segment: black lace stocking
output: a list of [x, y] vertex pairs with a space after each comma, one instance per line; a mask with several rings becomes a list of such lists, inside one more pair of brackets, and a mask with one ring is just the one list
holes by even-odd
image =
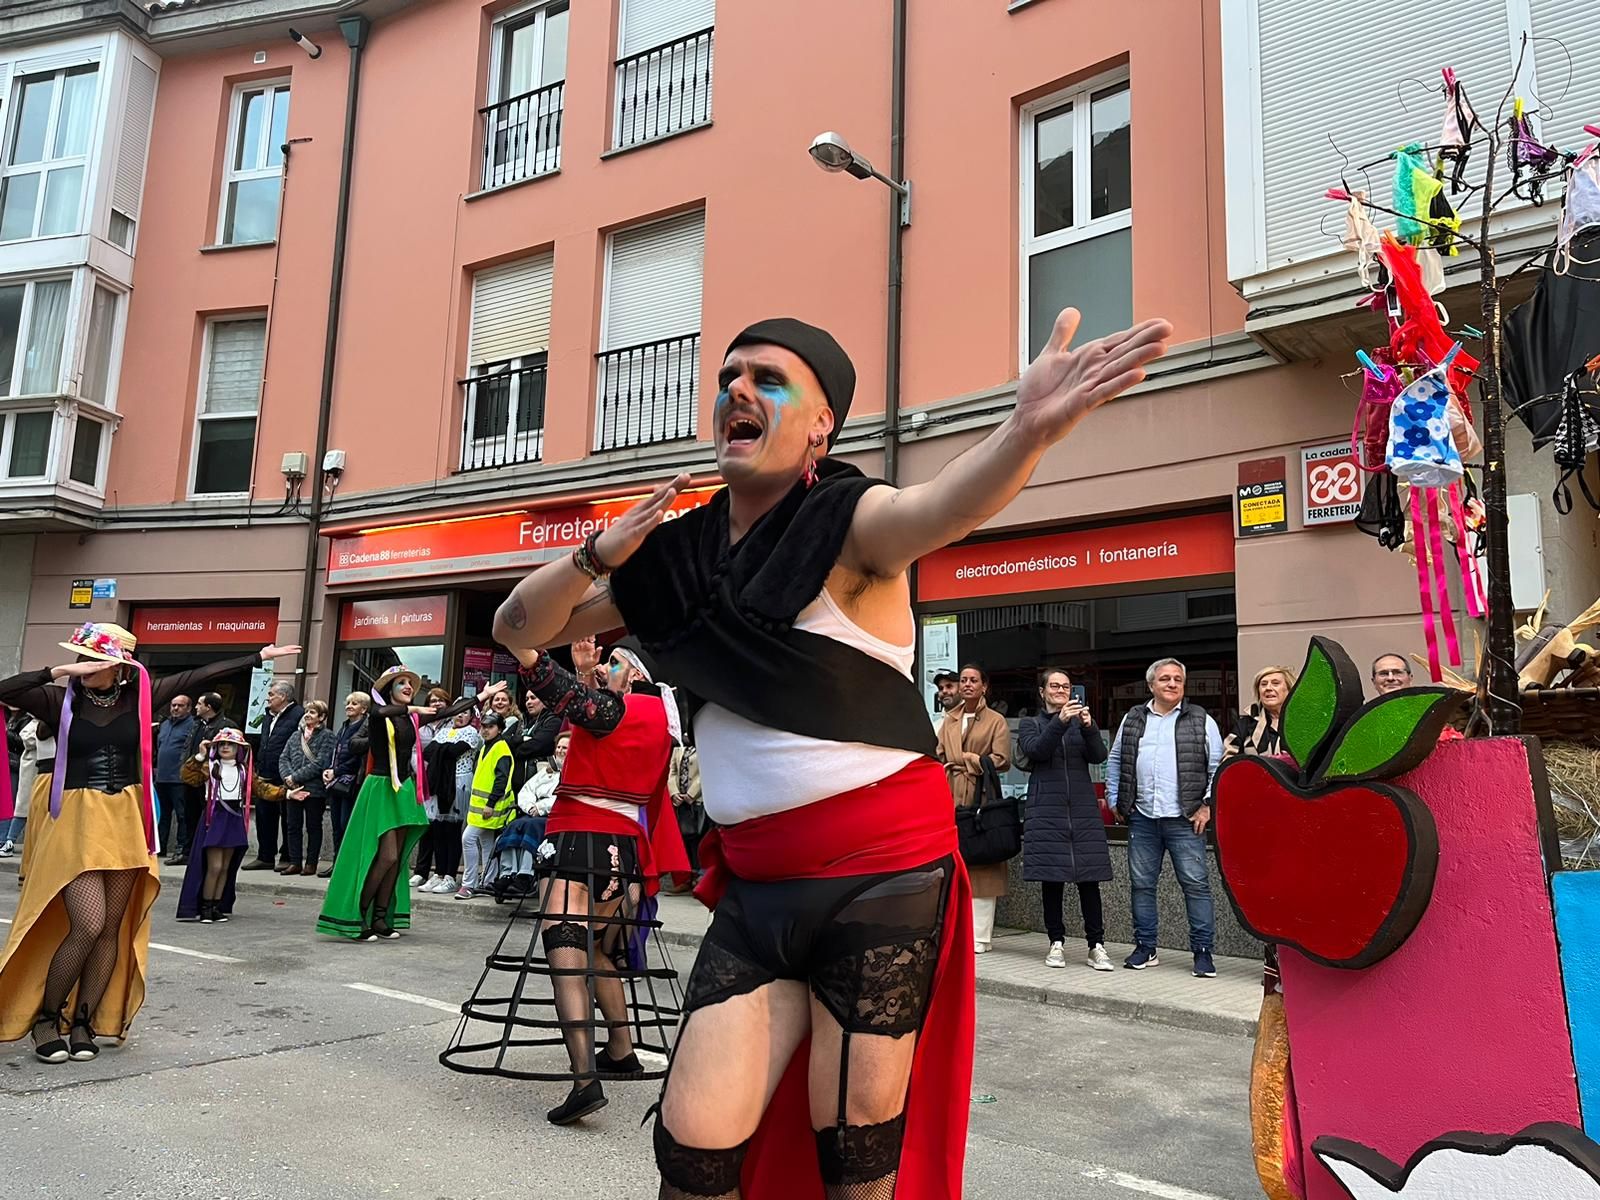
[[671, 1135], [658, 1115], [653, 1135], [656, 1163], [662, 1179], [658, 1200], [740, 1200], [740, 1174], [749, 1141], [728, 1149], [708, 1150], [680, 1145]]
[[819, 1163], [826, 1200], [892, 1200], [895, 1192], [897, 1172], [904, 1135], [904, 1113], [888, 1121], [871, 1125], [847, 1125], [816, 1132]]
[[80, 874], [63, 889], [62, 896], [69, 923], [69, 930], [53, 957], [46, 978], [44, 1007], [51, 1012], [62, 1010], [75, 983], [78, 987], [79, 1004], [87, 1004], [92, 1014], [102, 998], [118, 956], [121, 923], [138, 878], [139, 871], [91, 872]]

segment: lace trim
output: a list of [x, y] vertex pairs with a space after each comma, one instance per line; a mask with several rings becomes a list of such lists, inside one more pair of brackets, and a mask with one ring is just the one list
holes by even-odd
[[671, 1135], [658, 1115], [653, 1134], [655, 1159], [664, 1184], [663, 1197], [718, 1198], [736, 1196], [740, 1183], [740, 1175], [749, 1140], [729, 1149], [701, 1149], [681, 1145]]
[[928, 1004], [937, 956], [937, 941], [930, 937], [897, 944], [870, 948], [860, 953], [842, 956], [817, 970], [812, 981], [813, 991], [846, 1031], [897, 1036], [918, 1031]]
[[[902, 1150], [905, 1117], [903, 1113], [887, 1121], [871, 1125], [846, 1125], [815, 1132], [821, 1175], [831, 1197], [837, 1193], [833, 1190], [840, 1185], [859, 1185], [890, 1182], [890, 1189], [882, 1194], [886, 1197], [892, 1195], [892, 1177], [896, 1174]], [[869, 1190], [854, 1193], [864, 1197], [875, 1196], [875, 1192]]]
[[685, 1013], [743, 994], [751, 992], [773, 980], [772, 974], [736, 955], [715, 941], [708, 939], [703, 943], [690, 974], [686, 987], [684, 1006]]

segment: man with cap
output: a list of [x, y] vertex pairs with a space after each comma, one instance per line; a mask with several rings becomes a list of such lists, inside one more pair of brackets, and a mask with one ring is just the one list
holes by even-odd
[[[702, 842], [702, 898], [718, 905], [687, 986], [684, 1018], [654, 1135], [662, 1197], [956, 1197], [961, 1193], [974, 1026], [969, 892], [927, 714], [912, 672], [915, 638], [906, 570], [920, 557], [972, 533], [1021, 491], [1041, 457], [1093, 409], [1139, 382], [1172, 330], [1159, 320], [1069, 349], [1080, 318], [1070, 309], [1060, 315], [1047, 348], [1018, 381], [1015, 408], [991, 434], [924, 483], [897, 490], [827, 456], [848, 413], [856, 376], [847, 354], [827, 332], [790, 317], [761, 321], [733, 338], [720, 371], [712, 434], [725, 488], [705, 507], [662, 521], [687, 476], [671, 480], [565, 559], [545, 564], [519, 584], [497, 613], [495, 635], [527, 663], [544, 647], [625, 623], [689, 697], [707, 814], [719, 827]], [[804, 692], [783, 684], [804, 675]]]
[[932, 715], [932, 723], [936, 731], [943, 725], [945, 714], [960, 706], [962, 702], [959, 691], [959, 674], [948, 670], [942, 670], [934, 674], [932, 681], [936, 690], [935, 703], [935, 710]]
[[[635, 1052], [632, 1030], [660, 1035], [654, 1048], [664, 1052], [678, 1012], [653, 993], [654, 982], [676, 978], [663, 961], [652, 969], [646, 961], [646, 941], [652, 930], [660, 875], [687, 873], [688, 863], [666, 789], [673, 745], [681, 738], [680, 715], [671, 688], [655, 682], [649, 657], [633, 642], [614, 647], [603, 668], [605, 687], [591, 687], [601, 658], [593, 637], [572, 644], [572, 673], [543, 653], [521, 671], [523, 686], [571, 725], [571, 741], [536, 862], [546, 881], [530, 926], [543, 942], [545, 964], [532, 947], [514, 958], [498, 951], [474, 994], [463, 1007], [464, 1019], [440, 1060], [451, 1069], [529, 1077], [506, 1059], [506, 1046], [517, 1044], [519, 1002], [548, 1010], [552, 1002], [526, 984], [527, 974], [549, 975], [555, 1012], [571, 1065], [569, 1095], [546, 1115], [552, 1124], [569, 1125], [607, 1105], [602, 1080], [659, 1078], [662, 1072], [646, 1072]], [[523, 974], [504, 1001], [504, 982], [492, 977], [497, 961], [503, 972], [514, 962]], [[501, 1025], [487, 1040], [466, 1040], [474, 1019]], [[596, 1048], [594, 1006], [599, 1006], [607, 1038]], [[511, 918], [506, 937], [529, 915], [519, 909]]]

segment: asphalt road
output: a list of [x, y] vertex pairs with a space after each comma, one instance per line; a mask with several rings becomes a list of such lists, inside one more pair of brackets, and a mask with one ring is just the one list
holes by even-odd
[[[579, 1127], [556, 1130], [542, 1116], [562, 1096], [561, 1086], [464, 1077], [441, 1068], [435, 1058], [454, 1028], [453, 1011], [473, 986], [494, 935], [490, 925], [435, 917], [398, 942], [346, 945], [315, 936], [312, 901], [244, 896], [233, 922], [219, 926], [177, 924], [171, 885], [158, 903], [150, 957], [150, 994], [129, 1044], [86, 1064], [40, 1065], [23, 1042], [0, 1048], [0, 1153], [7, 1197], [356, 1200], [367, 1198], [650, 1198], [656, 1196], [648, 1130], [639, 1125], [658, 1084], [614, 1084], [609, 1107]], [[1249, 1041], [987, 997], [981, 999], [965, 1196], [980, 1200], [1062, 1196], [1099, 1200], [1257, 1200], [1246, 1119]], [[14, 881], [5, 876], [0, 919], [15, 907]]]

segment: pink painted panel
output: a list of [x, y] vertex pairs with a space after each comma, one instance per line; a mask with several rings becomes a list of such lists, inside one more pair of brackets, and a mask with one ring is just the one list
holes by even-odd
[[1542, 1120], [1581, 1125], [1553, 921], [1526, 747], [1520, 740], [1507, 738], [1444, 743], [1421, 768], [1395, 781], [1419, 794], [1438, 824], [1440, 859], [1432, 902], [1412, 936], [1395, 954], [1367, 970], [1328, 969], [1286, 949], [1281, 961], [1293, 1070], [1303, 1138], [1309, 1200], [1347, 1200], [1347, 1194], [1309, 1150], [1315, 1137], [1333, 1135], [1366, 1144], [1396, 1162], [1406, 1162], [1422, 1145], [1448, 1132], [1511, 1133]]

